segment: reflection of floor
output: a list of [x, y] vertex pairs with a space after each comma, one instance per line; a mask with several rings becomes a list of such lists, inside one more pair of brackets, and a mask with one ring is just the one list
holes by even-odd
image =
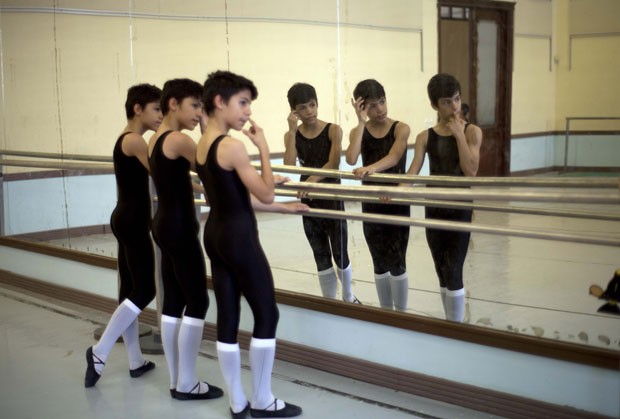
[[[616, 350], [620, 350], [620, 317], [598, 313], [597, 309], [604, 303], [587, 294], [590, 284], [598, 284], [605, 288], [615, 269], [620, 268], [620, 252], [619, 248], [473, 233], [464, 273], [467, 298], [466, 323], [517, 333], [592, 345]], [[271, 264], [277, 287], [304, 293], [320, 295], [315, 265], [298, 216], [273, 214], [259, 214], [259, 223], [262, 244]], [[436, 276], [422, 228], [412, 228], [408, 253], [408, 265], [410, 281], [409, 312], [430, 317], [443, 318]], [[475, 223], [570, 232], [574, 233], [585, 232], [620, 235], [620, 223], [614, 222], [483, 212], [475, 213]], [[352, 261], [355, 295], [366, 305], [378, 306], [373, 280], [371, 259], [363, 236], [361, 222], [349, 222], [349, 254]], [[73, 239], [57, 244], [108, 256], [115, 256], [115, 242], [112, 236], [99, 235]], [[412, 218], [422, 218], [424, 209], [412, 206]], [[347, 211], [359, 212], [359, 204], [347, 204]], [[607, 206], [604, 211], [619, 213], [620, 209]], [[588, 205], [579, 209], [594, 211], [596, 206]]]

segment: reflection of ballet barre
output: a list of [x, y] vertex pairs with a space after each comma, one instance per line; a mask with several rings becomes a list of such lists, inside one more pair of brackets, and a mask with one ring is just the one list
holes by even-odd
[[[401, 216], [393, 216], [380, 214], [364, 213], [318, 209], [312, 208], [307, 212], [299, 213], [299, 215], [323, 218], [340, 219], [396, 225], [408, 225], [412, 227], [434, 228], [443, 230], [462, 231], [530, 238], [551, 240], [618, 247], [620, 247], [620, 237], [598, 236], [590, 236], [579, 234], [562, 233], [553, 231], [531, 230], [527, 229], [485, 225], [462, 222], [426, 219], [422, 220]], [[207, 207], [205, 200], [196, 199], [195, 204]]]
[[[431, 176], [388, 174], [379, 173], [367, 176], [363, 179], [376, 182], [399, 183], [415, 183], [440, 186], [483, 186], [506, 187], [553, 187], [576, 188], [613, 188], [618, 189], [620, 185], [620, 177], [594, 177], [590, 178], [568, 177], [475, 177], [453, 176]], [[274, 172], [308, 175], [315, 175], [334, 178], [353, 180], [360, 180], [352, 172], [327, 169], [312, 168], [284, 165], [271, 165]], [[260, 164], [254, 163], [255, 167], [260, 168]]]
[[[505, 205], [501, 205], [481, 204], [469, 202], [462, 202], [422, 199], [409, 199], [395, 198], [390, 200], [390, 203], [399, 205], [428, 206], [442, 208], [467, 209], [486, 211], [533, 215], [556, 216], [562, 217], [579, 218], [595, 220], [620, 221], [620, 213], [616, 214], [612, 213], [603, 213], [588, 211], [576, 211], [535, 207], [520, 207]], [[338, 200], [376, 203], [380, 203], [379, 197], [367, 197], [356, 195], [348, 195], [321, 193], [308, 193], [307, 198], [312, 199]], [[276, 195], [296, 198], [298, 192], [276, 188]]]
[[507, 191], [496, 189], [441, 188], [437, 187], [429, 188], [421, 187], [383, 186], [361, 185], [363, 186], [302, 182], [295, 182], [291, 181], [277, 186], [281, 188], [311, 192], [332, 192], [345, 193], [358, 196], [370, 196], [379, 197], [388, 196], [392, 198], [423, 198], [464, 201], [481, 200], [539, 202], [553, 202], [589, 204], [620, 204], [620, 191], [593, 192], [541, 191]]

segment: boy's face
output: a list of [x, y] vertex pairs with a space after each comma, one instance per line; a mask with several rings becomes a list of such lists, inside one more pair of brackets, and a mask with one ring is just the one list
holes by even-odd
[[177, 111], [177, 118], [179, 122], [182, 130], [183, 129], [193, 130], [200, 121], [202, 114], [202, 104], [199, 98], [193, 97], [185, 97], [178, 106]]
[[293, 110], [303, 124], [313, 124], [317, 119], [318, 109], [318, 105], [317, 100], [313, 99], [305, 103], [296, 105]]
[[460, 113], [461, 109], [461, 101], [460, 92], [458, 92], [451, 97], [439, 98], [437, 102], [437, 106], [433, 106], [438, 112], [441, 119], [449, 119], [453, 117], [458, 117]]
[[251, 109], [252, 97], [251, 93], [249, 89], [244, 89], [230, 97], [228, 101], [223, 107], [225, 119], [230, 128], [240, 131], [249, 119], [252, 113]]
[[139, 115], [140, 120], [147, 128], [151, 130], [156, 131], [162, 121], [163, 117], [161, 106], [159, 101], [155, 101], [147, 104], [141, 111]]
[[362, 105], [365, 110], [367, 110], [367, 115], [369, 119], [378, 122], [384, 122], [387, 118], [387, 102], [385, 97], [378, 99], [368, 99], [364, 100]]

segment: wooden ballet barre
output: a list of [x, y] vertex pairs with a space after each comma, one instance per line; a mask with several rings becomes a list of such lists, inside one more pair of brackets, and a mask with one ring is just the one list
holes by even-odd
[[358, 221], [397, 225], [408, 225], [412, 227], [432, 228], [436, 229], [458, 231], [468, 231], [474, 233], [492, 234], [528, 238], [540, 239], [598, 245], [620, 247], [620, 236], [616, 237], [610, 236], [590, 236], [582, 234], [559, 233], [554, 231], [534, 230], [486, 225], [452, 221], [426, 219], [420, 220], [402, 216], [392, 216], [380, 214], [345, 212], [347, 211], [325, 210], [312, 208], [307, 212], [305, 212], [300, 215], [324, 218], [353, 220]]
[[[618, 189], [620, 185], [620, 177], [602, 177], [590, 178], [568, 177], [564, 178], [546, 177], [475, 177], [453, 176], [425, 176], [417, 175], [377, 173], [366, 177], [362, 180], [386, 183], [413, 183], [440, 186], [480, 186], [503, 187], [551, 187], [574, 188], [611, 188]], [[284, 165], [272, 165], [272, 170], [279, 173], [310, 175], [315, 175], [333, 178], [361, 181], [352, 172], [335, 170]], [[252, 163], [256, 168], [260, 169], [260, 163]]]
[[53, 169], [82, 170], [100, 170], [105, 172], [114, 173], [113, 164], [111, 163], [79, 163], [67, 162], [45, 161], [23, 160], [0, 159], [0, 166], [29, 167]]
[[80, 160], [84, 161], [107, 162], [113, 162], [112, 156], [103, 156], [89, 155], [71, 154], [57, 153], [24, 151], [6, 150], [0, 150], [0, 155], [11, 156], [27, 157], [36, 158], [43, 158], [61, 160]]
[[300, 190], [310, 192], [333, 192], [344, 193], [359, 196], [372, 196], [377, 197], [388, 196], [392, 198], [417, 198], [438, 199], [450, 201], [469, 201], [478, 200], [540, 202], [581, 203], [592, 204], [620, 204], [620, 191], [616, 190], [604, 193], [600, 192], [572, 192], [530, 191], [526, 192], [518, 191], [507, 191], [495, 189], [444, 188], [404, 187], [361, 185], [346, 185], [289, 181], [277, 187], [291, 190]]
[[[478, 204], [480, 203], [435, 200], [423, 199], [414, 199], [394, 198], [389, 203], [398, 205], [427, 206], [441, 208], [466, 209], [495, 212], [535, 215], [550, 216], [596, 220], [615, 221], [620, 221], [620, 214], [586, 211], [582, 211], [544, 208], [536, 207], [523, 207], [504, 205]], [[367, 197], [355, 195], [319, 193], [311, 192], [306, 197], [310, 199], [318, 199], [350, 201], [376, 203], [381, 202], [378, 197]], [[275, 195], [287, 197], [297, 197], [297, 192], [275, 188]]]

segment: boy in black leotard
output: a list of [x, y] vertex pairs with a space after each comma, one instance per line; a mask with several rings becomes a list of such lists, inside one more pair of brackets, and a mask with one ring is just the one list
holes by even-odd
[[[348, 164], [355, 165], [361, 153], [363, 166], [353, 170], [354, 174], [361, 179], [374, 173], [405, 173], [406, 151], [410, 129], [407, 124], [390, 119], [387, 115], [387, 105], [383, 86], [375, 80], [369, 79], [361, 82], [354, 88], [352, 103], [358, 118], [358, 125], [350, 131], [350, 144], [346, 151], [346, 160]], [[406, 267], [406, 254], [409, 236], [409, 226], [403, 226], [363, 222], [363, 231], [373, 262], [375, 283], [381, 307], [403, 311], [407, 310], [408, 290], [408, 279]], [[410, 206], [392, 205], [385, 203], [362, 203], [362, 211], [368, 213], [405, 216], [410, 216]], [[364, 184], [378, 184], [364, 180]], [[393, 185], [382, 182], [381, 185]]]
[[[296, 83], [289, 90], [287, 96], [291, 111], [287, 119], [289, 128], [284, 136], [285, 150], [284, 165], [295, 165], [297, 159], [303, 167], [338, 169], [340, 162], [342, 131], [341, 126], [323, 121], [317, 118], [318, 100], [314, 87], [305, 83]], [[305, 234], [312, 249], [317, 268], [320, 286], [324, 297], [335, 299], [337, 290], [337, 279], [333, 264], [335, 262], [342, 285], [342, 296], [344, 301], [359, 303], [352, 292], [352, 274], [348, 251], [348, 236], [346, 220], [327, 219], [305, 216], [302, 219]], [[339, 200], [307, 199], [306, 193], [300, 192], [299, 197], [312, 208], [344, 211], [344, 203]], [[340, 180], [336, 178], [302, 175], [300, 181], [340, 184]]]
[[164, 84], [162, 98], [163, 123], [149, 141], [149, 164], [158, 199], [158, 207], [153, 219], [153, 236], [161, 251], [161, 269], [163, 288], [163, 302], [161, 322], [161, 336], [164, 351], [170, 374], [170, 395], [179, 400], [211, 399], [223, 396], [222, 390], [196, 378], [196, 362], [203, 334], [204, 322], [209, 303], [206, 285], [206, 271], [204, 257], [198, 238], [199, 226], [196, 216], [193, 191], [204, 193], [204, 189], [191, 181], [190, 169], [195, 169], [196, 142], [181, 130], [191, 130], [204, 121], [201, 102], [202, 86], [197, 82], [186, 79], [173, 79]]
[[155, 297], [154, 256], [150, 232], [151, 218], [147, 145], [142, 135], [148, 130], [156, 130], [162, 121], [162, 114], [160, 104], [161, 91], [158, 87], [147, 84], [140, 84], [131, 87], [128, 91], [125, 105], [127, 124], [116, 142], [113, 153], [113, 158], [117, 189], [117, 204], [112, 214], [110, 223], [114, 234], [118, 241], [119, 303], [98, 343], [88, 349], [86, 354], [87, 366], [85, 377], [85, 387], [93, 387], [100, 377], [107, 358], [115, 342], [122, 334], [129, 360], [130, 376], [135, 378], [154, 368], [154, 362], [144, 360], [139, 341], [138, 315]]
[[[446, 74], [437, 74], [429, 81], [427, 90], [431, 105], [438, 112], [438, 121], [435, 126], [418, 134], [416, 138], [414, 158], [407, 174], [418, 175], [424, 162], [424, 156], [428, 152], [431, 175], [462, 176], [476, 176], [478, 170], [482, 133], [479, 127], [465, 122], [461, 114], [460, 84], [453, 76]], [[426, 228], [427, 240], [434, 262], [440, 285], [440, 294], [446, 317], [450, 321], [460, 322], [464, 320], [465, 308], [463, 278], [463, 267], [468, 248], [470, 233]], [[427, 218], [468, 222], [472, 220], [472, 209], [457, 209], [437, 208], [426, 206], [425, 213]]]
[[[205, 82], [203, 102], [209, 120], [197, 147], [196, 167], [208, 195], [211, 209], [204, 231], [204, 245], [211, 263], [214, 290], [218, 307], [217, 326], [217, 343], [218, 361], [228, 389], [231, 416], [237, 419], [245, 418], [248, 412], [254, 417], [293, 417], [301, 414], [302, 408], [275, 398], [271, 390], [271, 376], [275, 356], [276, 330], [279, 317], [271, 271], [259, 241], [256, 219], [252, 208], [283, 212], [297, 212], [307, 210], [307, 205], [300, 203], [281, 204], [273, 203], [275, 182], [270, 165], [269, 149], [262, 129], [251, 118], [251, 103], [257, 96], [257, 89], [250, 80], [227, 71], [211, 73]], [[253, 312], [254, 324], [249, 352], [253, 381], [252, 397], [249, 404], [241, 382], [240, 348], [237, 339], [240, 317], [240, 299], [243, 294]], [[250, 163], [250, 159], [243, 142], [228, 135], [230, 129], [241, 130], [259, 150], [261, 169], [260, 174]], [[251, 123], [249, 129], [242, 129], [247, 122]]]

